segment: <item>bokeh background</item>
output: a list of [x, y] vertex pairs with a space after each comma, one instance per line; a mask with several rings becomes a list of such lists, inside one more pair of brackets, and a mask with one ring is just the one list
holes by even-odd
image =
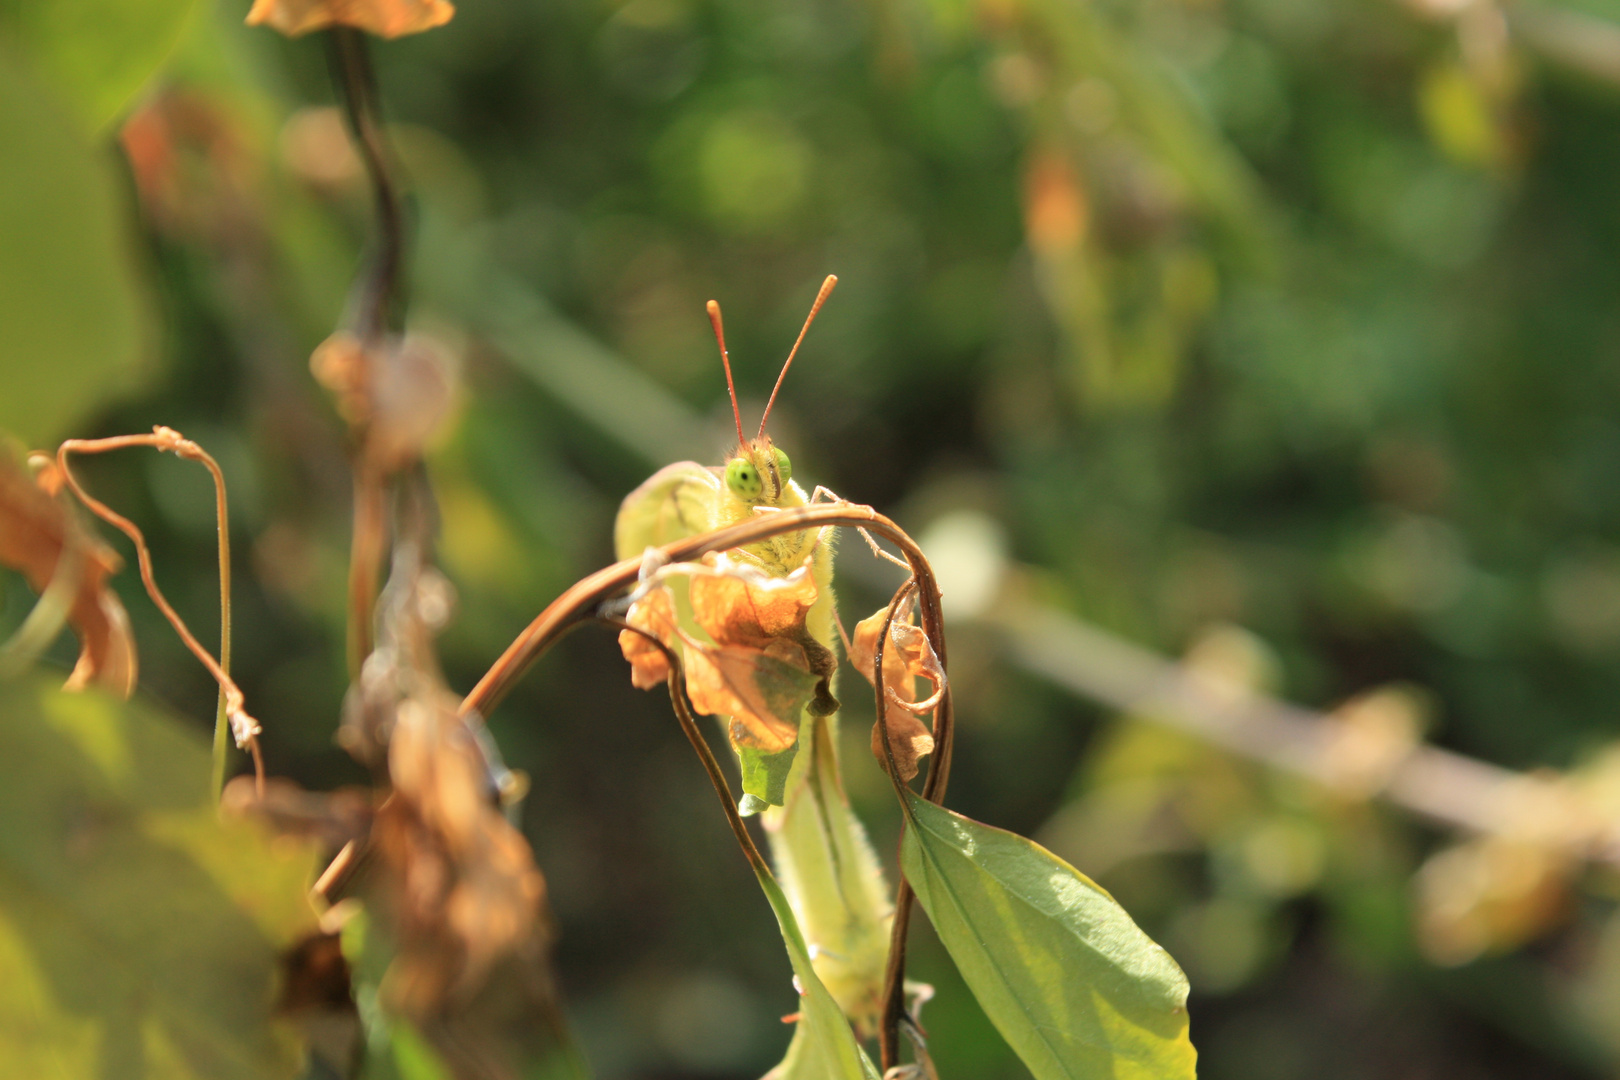
[[[703, 302], [722, 301], [745, 419], [756, 417], [823, 274], [840, 276], [771, 419], [798, 477], [874, 506], [968, 562], [999, 559], [1022, 604], [1059, 611], [1203, 671], [1325, 711], [1372, 690], [1438, 745], [1515, 770], [1611, 770], [1620, 724], [1620, 32], [1605, 4], [1467, 0], [784, 0], [466, 1], [446, 28], [373, 48], [392, 140], [411, 185], [411, 326], [461, 359], [456, 417], [428, 455], [459, 612], [441, 642], [450, 684], [465, 691], [527, 620], [577, 577], [609, 561], [617, 502], [656, 467], [683, 457], [718, 462], [731, 420]], [[342, 422], [309, 374], [308, 355], [340, 320], [371, 224], [369, 194], [335, 108], [324, 43], [244, 27], [241, 0], [196, 0], [126, 49], [172, 53], [127, 106], [116, 63], [42, 6], [0, 4], [0, 252], [0, 423], [30, 445], [173, 425], [218, 456], [230, 481], [236, 545], [236, 673], [261, 721], [269, 770], [321, 789], [365, 779], [332, 740], [346, 684], [343, 636], [350, 486]], [[1121, 716], [1027, 671], [994, 625], [962, 619], [950, 646], [961, 733], [949, 803], [975, 818], [1037, 837], [1108, 887], [1188, 971], [1202, 1076], [1228, 1078], [1596, 1077], [1620, 1072], [1620, 877], [1575, 859], [1489, 848], [1370, 801], [1348, 800], [1138, 716]], [[661, 696], [633, 691], [611, 635], [585, 629], [540, 664], [490, 721], [507, 760], [533, 779], [524, 815], [560, 929], [559, 976], [599, 1077], [756, 1077], [779, 1058], [794, 997], [774, 925]], [[146, 529], [168, 594], [199, 629], [215, 626], [211, 489], [175, 459], [136, 454], [85, 463], [87, 481]], [[945, 1077], [1024, 1077], [921, 924], [913, 967], [938, 993], [923, 1015]], [[209, 730], [215, 689], [125, 573], [117, 583], [137, 627], [144, 695]], [[898, 821], [865, 745], [871, 703], [846, 691], [849, 789], [887, 857]], [[846, 625], [887, 600], [894, 574], [846, 538], [837, 587]], [[7, 575], [0, 621], [14, 627], [33, 598]], [[33, 387], [75, 385], [71, 410], [36, 408]]]

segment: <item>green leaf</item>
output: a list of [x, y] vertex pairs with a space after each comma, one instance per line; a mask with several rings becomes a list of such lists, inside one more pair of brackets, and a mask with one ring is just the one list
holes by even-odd
[[[133, 268], [121, 203], [109, 161], [93, 153], [52, 108], [48, 97], [0, 53], [0, 142], [7, 163], [0, 170], [0, 363], [0, 425], [36, 446], [49, 442], [113, 394], [129, 388], [155, 335], [150, 306]], [[67, 8], [71, 4], [43, 3], [41, 9]]]
[[736, 745], [736, 751], [739, 759], [742, 789], [746, 795], [751, 795], [767, 806], [780, 806], [784, 802], [787, 782], [799, 747], [796, 742], [791, 748], [778, 753], [767, 753], [748, 745]]
[[1197, 1055], [1188, 1036], [1187, 979], [1169, 954], [1145, 935], [1107, 892], [1033, 841], [962, 817], [907, 792], [908, 823], [902, 842], [902, 867], [940, 938], [987, 1015], [1038, 1080], [1194, 1078]]
[[70, 104], [85, 132], [99, 133], [116, 120], [177, 47], [196, 3], [192, 0], [0, 0], [0, 27], [35, 65], [36, 73]]
[[880, 1080], [877, 1070], [858, 1043], [841, 1009], [815, 973], [809, 952], [788, 899], [776, 880], [763, 872], [756, 875], [777, 919], [801, 993], [799, 1021], [784, 1060], [768, 1075], [767, 1080]]
[[277, 953], [295, 933], [315, 922], [306, 895], [312, 860], [273, 848], [255, 828], [244, 823], [222, 824], [209, 797], [209, 751], [205, 740], [149, 707], [55, 689], [50, 679], [0, 684], [0, 972], [0, 1056], [9, 1075], [91, 1080], [112, 1075], [184, 1080], [222, 1077], [273, 1080], [298, 1076], [302, 1058], [291, 1031], [271, 1026], [271, 1005]]

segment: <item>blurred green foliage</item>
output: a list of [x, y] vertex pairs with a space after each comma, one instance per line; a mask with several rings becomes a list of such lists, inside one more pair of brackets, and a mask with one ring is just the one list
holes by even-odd
[[[397, 151], [412, 180], [414, 320], [463, 353], [466, 391], [457, 424], [430, 460], [461, 611], [442, 643], [452, 686], [467, 688], [524, 622], [576, 577], [609, 560], [612, 510], [655, 467], [682, 455], [717, 460], [730, 419], [702, 302], [722, 300], [745, 413], [756, 416], [821, 275], [841, 276], [772, 417], [799, 477], [879, 507], [913, 530], [964, 508], [1000, 521], [1039, 598], [1174, 654], [1240, 623], [1256, 681], [1322, 707], [1391, 681], [1424, 686], [1437, 742], [1515, 768], [1576, 765], [1615, 738], [1620, 679], [1620, 204], [1614, 199], [1620, 96], [1599, 77], [1614, 32], [1558, 5], [1149, 0], [1139, 3], [654, 0], [468, 3], [445, 29], [375, 49]], [[231, 484], [239, 553], [236, 671], [265, 729], [270, 769], [319, 788], [359, 777], [331, 740], [343, 694], [342, 605], [349, 489], [341, 425], [307, 376], [306, 357], [337, 321], [370, 224], [365, 189], [334, 112], [320, 36], [293, 42], [239, 25], [246, 5], [224, 0], [127, 29], [111, 21], [58, 34], [56, 6], [0, 6], [0, 426], [36, 443], [171, 424], [218, 456]], [[1581, 1076], [1612, 1072], [1620, 988], [1613, 882], [1594, 871], [1562, 927], [1531, 950], [1438, 969], [1413, 939], [1410, 877], [1441, 839], [1366, 807], [1347, 807], [1154, 727], [1113, 720], [1001, 664], [992, 638], [967, 626], [951, 642], [962, 738], [948, 801], [976, 819], [1035, 835], [1108, 888], [1188, 968], [1193, 1037], [1205, 1077]], [[663, 703], [632, 690], [609, 636], [569, 640], [491, 721], [508, 760], [535, 777], [525, 817], [561, 928], [559, 966], [599, 1076], [755, 1076], [781, 1054], [773, 1018], [796, 1007], [771, 922]], [[169, 596], [206, 638], [214, 612], [210, 492], [179, 462], [134, 456], [85, 463], [86, 482], [147, 528]], [[916, 967], [940, 992], [923, 1013], [937, 1058], [960, 1077], [1020, 1076], [1019, 1068], [922, 928]], [[120, 580], [142, 647], [144, 690], [207, 729], [215, 691], [133, 586]], [[890, 853], [896, 818], [880, 772], [864, 767], [863, 694], [847, 694], [851, 793]], [[140, 82], [107, 57], [159, 56], [184, 25], [174, 59], [122, 117], [123, 191], [107, 140], [89, 140]], [[846, 626], [880, 605], [891, 584], [846, 542], [838, 585]], [[31, 598], [8, 579], [0, 619], [15, 626]], [[53, 80], [89, 71], [107, 82], [79, 92]]]

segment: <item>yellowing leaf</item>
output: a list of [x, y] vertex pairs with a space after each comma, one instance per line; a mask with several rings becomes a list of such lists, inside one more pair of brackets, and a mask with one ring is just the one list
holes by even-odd
[[1110, 895], [1072, 867], [1030, 840], [971, 820], [907, 793], [907, 824], [900, 853], [904, 871], [944, 945], [985, 1012], [1037, 1080], [1194, 1080], [1197, 1055], [1188, 1037], [1187, 980], [1170, 955], [1143, 933]]
[[210, 754], [205, 742], [147, 706], [120, 703], [99, 694], [66, 695], [37, 679], [0, 686], [0, 971], [0, 1056], [9, 1075], [95, 1080], [110, 1074], [203, 1080], [226, 1076], [257, 1080], [290, 1080], [302, 1071], [293, 1036], [270, 1022], [277, 953], [315, 918], [306, 898], [310, 855], [272, 846], [250, 825], [221, 823], [209, 797]]
[[268, 25], [286, 35], [293, 37], [335, 26], [347, 26], [387, 38], [391, 38], [418, 33], [444, 24], [453, 17], [455, 8], [446, 0], [256, 0], [246, 19], [248, 25]]

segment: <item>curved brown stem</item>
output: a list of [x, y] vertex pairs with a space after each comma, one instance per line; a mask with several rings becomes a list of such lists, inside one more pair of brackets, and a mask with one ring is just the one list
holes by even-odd
[[[722, 529], [685, 538], [657, 549], [668, 562], [692, 561], [705, 554], [750, 544], [779, 535], [815, 527], [863, 527], [893, 542], [904, 555], [916, 580], [921, 624], [943, 668], [947, 661], [939, 589], [931, 567], [914, 540], [890, 519], [866, 505], [835, 503], [782, 510]], [[589, 575], [564, 592], [524, 629], [464, 699], [460, 710], [487, 716], [530, 666], [571, 624], [593, 615], [599, 604], [636, 583], [644, 560], [638, 557], [620, 562]], [[936, 802], [942, 797], [949, 770], [952, 723], [950, 695], [943, 696], [935, 720], [936, 749], [924, 789], [924, 797]]]
[[378, 246], [365, 285], [358, 322], [364, 338], [372, 341], [385, 330], [400, 296], [404, 255], [404, 212], [398, 184], [393, 174], [382, 127], [379, 97], [365, 33], [341, 25], [330, 30], [330, 59], [334, 80], [340, 89], [352, 135], [373, 188], [378, 228]]
[[[131, 435], [92, 440], [68, 440], [59, 445], [56, 464], [63, 478], [80, 501], [98, 517], [119, 529], [135, 544], [140, 576], [146, 591], [184, 643], [209, 672], [220, 688], [219, 714], [216, 723], [213, 775], [213, 789], [216, 799], [223, 785], [224, 757], [223, 737], [227, 726], [253, 757], [258, 790], [263, 794], [264, 770], [257, 738], [259, 724], [244, 711], [244, 696], [229, 674], [231, 641], [230, 561], [227, 494], [223, 474], [216, 460], [198, 445], [168, 427], [156, 426], [151, 435]], [[218, 661], [203, 647], [165, 597], [154, 579], [150, 550], [139, 527], [88, 493], [73, 474], [68, 459], [72, 453], [93, 454], [134, 447], [149, 447], [202, 463], [209, 471], [215, 485], [221, 601], [221, 647]]]

